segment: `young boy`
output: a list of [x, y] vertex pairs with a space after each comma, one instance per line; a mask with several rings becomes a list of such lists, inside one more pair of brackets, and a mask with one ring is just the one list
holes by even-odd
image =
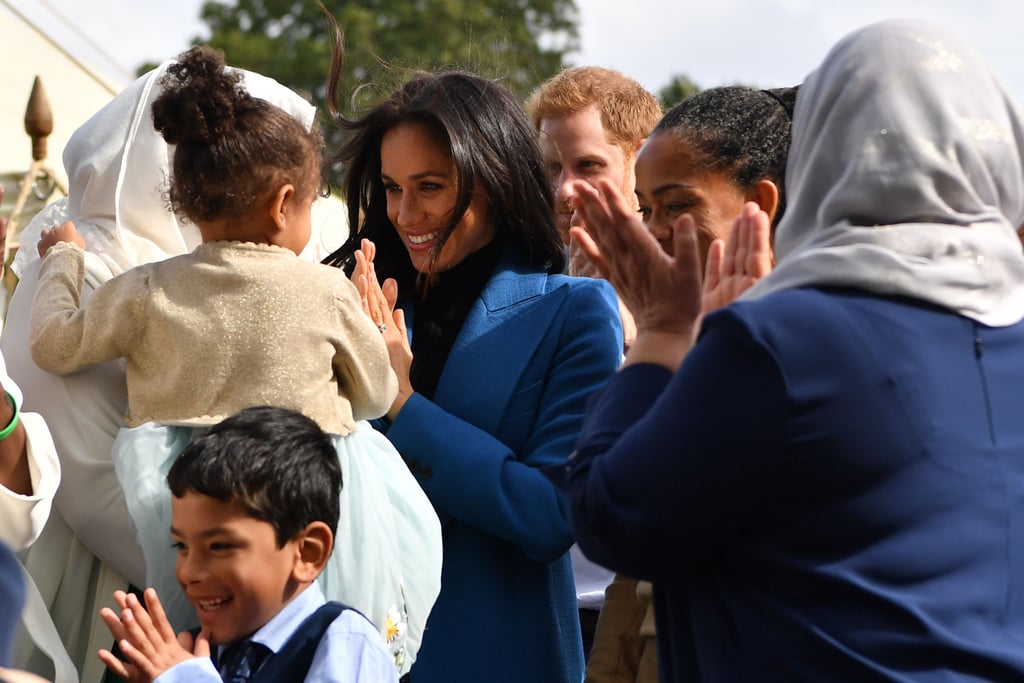
[[382, 636], [364, 616], [337, 603], [327, 603], [316, 581], [331, 552], [338, 520], [341, 472], [331, 439], [309, 418], [284, 408], [260, 407], [243, 410], [196, 437], [172, 466], [166, 479], [173, 495], [171, 532], [178, 555], [175, 575], [199, 616], [201, 629], [197, 637], [185, 632], [176, 638], [153, 588], [145, 592], [146, 611], [135, 596], [118, 591], [114, 596], [123, 613], [119, 616], [108, 608], [100, 612], [128, 661], [102, 649], [98, 656], [114, 673], [127, 680], [166, 683], [177, 681], [325, 681], [373, 683], [397, 681], [396, 666]]

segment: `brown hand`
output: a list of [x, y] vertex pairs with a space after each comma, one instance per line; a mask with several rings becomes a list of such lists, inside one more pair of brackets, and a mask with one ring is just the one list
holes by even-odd
[[740, 216], [735, 220], [727, 241], [716, 240], [709, 249], [702, 294], [702, 314], [707, 314], [734, 301], [745, 291], [772, 270], [772, 254], [770, 244], [770, 222], [766, 213], [754, 202], [748, 202], [744, 206]]

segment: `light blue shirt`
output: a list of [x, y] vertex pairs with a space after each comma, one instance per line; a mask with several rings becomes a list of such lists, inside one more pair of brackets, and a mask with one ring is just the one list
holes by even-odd
[[[330, 683], [396, 683], [398, 677], [393, 658], [383, 638], [366, 618], [352, 610], [344, 610], [330, 625], [319, 643], [304, 681]], [[327, 602], [318, 584], [314, 583], [297, 596], [249, 639], [264, 645], [276, 654], [306, 618]], [[172, 667], [155, 679], [154, 683], [219, 683], [221, 679], [210, 658], [200, 657], [182, 662]]]

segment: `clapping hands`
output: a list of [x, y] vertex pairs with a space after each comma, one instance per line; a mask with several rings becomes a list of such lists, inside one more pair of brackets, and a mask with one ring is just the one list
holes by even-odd
[[746, 202], [740, 215], [734, 222], [728, 240], [715, 239], [708, 250], [703, 286], [701, 312], [705, 315], [736, 300], [745, 291], [772, 270], [773, 263], [770, 241], [770, 223], [767, 215], [755, 202]]
[[727, 240], [716, 239], [709, 248], [703, 283], [700, 274], [700, 255], [696, 226], [691, 216], [683, 215], [674, 223], [672, 239], [673, 255], [668, 255], [614, 186], [606, 182], [599, 183], [596, 189], [584, 182], [576, 182], [574, 186], [576, 208], [584, 226], [572, 227], [571, 234], [582, 256], [588, 260], [600, 276], [609, 280], [636, 319], [637, 339], [625, 362], [654, 362], [675, 369], [681, 362], [696, 336], [702, 316], [733, 301], [772, 269], [769, 218], [756, 203], [748, 202], [734, 224]]
[[376, 248], [372, 240], [362, 239], [359, 251], [355, 252], [356, 265], [351, 278], [360, 294], [364, 310], [381, 332], [387, 345], [391, 364], [400, 384], [398, 394], [386, 416], [393, 420], [410, 396], [414, 393], [410, 378], [412, 359], [404, 313], [401, 309], [396, 307], [398, 291], [397, 282], [389, 277], [381, 286], [375, 271], [374, 262]]
[[176, 636], [166, 616], [155, 590], [149, 587], [144, 594], [146, 604], [145, 609], [135, 595], [119, 591], [114, 592], [114, 597], [121, 611], [120, 616], [108, 608], [101, 609], [100, 615], [112, 633], [127, 661], [120, 659], [107, 649], [99, 650], [99, 658], [119, 677], [131, 683], [149, 682], [177, 663], [197, 657], [210, 657], [211, 652], [208, 634], [200, 633], [194, 640], [190, 633], [184, 632]]
[[639, 336], [644, 332], [665, 332], [690, 337], [700, 313], [701, 291], [698, 246], [695, 227], [690, 216], [684, 216], [677, 225], [674, 234], [674, 255], [667, 255], [646, 227], [635, 210], [629, 206], [617, 188], [607, 181], [601, 181], [596, 189], [586, 182], [578, 181], [573, 184], [574, 201], [585, 228], [577, 226], [570, 229], [572, 237], [600, 275], [610, 281], [635, 319]]

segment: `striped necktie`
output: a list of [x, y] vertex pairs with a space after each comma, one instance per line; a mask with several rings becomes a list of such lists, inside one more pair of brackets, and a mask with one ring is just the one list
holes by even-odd
[[228, 646], [220, 657], [220, 664], [219, 668], [222, 680], [226, 683], [248, 683], [264, 661], [272, 653], [267, 646], [247, 640], [234, 643]]

